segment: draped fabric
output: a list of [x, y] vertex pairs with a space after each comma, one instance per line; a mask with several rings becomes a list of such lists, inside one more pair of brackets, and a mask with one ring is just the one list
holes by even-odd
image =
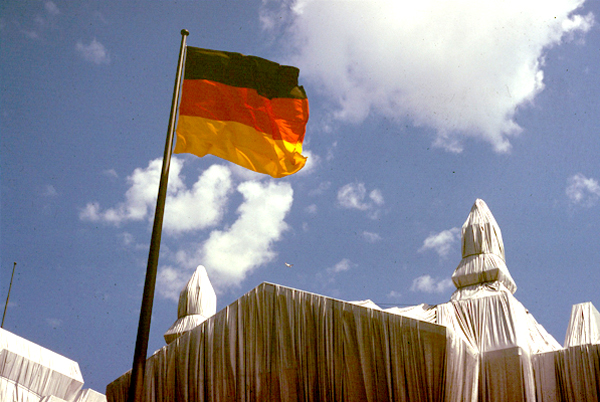
[[[264, 401], [478, 401], [501, 402], [528, 401], [600, 401], [600, 313], [589, 303], [574, 306], [564, 349], [558, 343], [514, 296], [516, 286], [505, 263], [504, 244], [499, 226], [484, 201], [477, 199], [462, 229], [462, 259], [451, 278], [457, 288], [449, 302], [435, 306], [421, 305], [383, 310], [370, 300], [344, 302], [275, 285], [263, 284], [149, 358], [145, 376], [146, 401]], [[130, 374], [125, 374], [107, 387], [109, 401], [126, 401]]]
[[82, 390], [83, 378], [78, 363], [18, 336], [4, 329], [0, 329], [0, 402], [60, 402], [64, 401], [73, 402], [101, 402], [106, 401], [106, 397], [98, 392], [88, 389]]
[[[55, 395], [65, 399], [69, 398], [77, 393], [83, 384], [74, 380], [70, 377], [52, 369], [36, 363], [30, 359], [7, 350], [0, 351], [0, 364], [3, 368], [1, 374], [3, 379], [8, 383], [14, 384], [14, 391], [23, 395], [27, 392], [37, 395], [36, 402], [43, 395]], [[7, 395], [3, 395], [6, 399], [0, 399], [5, 400], [10, 400]]]
[[458, 289], [487, 282], [499, 282], [512, 293], [516, 292], [517, 287], [508, 270], [505, 260], [505, 253], [503, 240], [500, 228], [486, 203], [482, 199], [477, 199], [462, 227], [461, 234], [461, 245], [462, 259], [452, 276], [452, 280]]
[[486, 401], [535, 401], [535, 385], [530, 355], [539, 351], [552, 351], [560, 349], [560, 345], [546, 332], [514, 297], [509, 290], [486, 296], [457, 300], [437, 306], [437, 323], [446, 326], [461, 338], [477, 352], [480, 367], [478, 373], [479, 380], [478, 399]]
[[[146, 363], [144, 401], [315, 401], [439, 401], [445, 399], [447, 333], [444, 327], [281, 286], [263, 283], [198, 326], [155, 353]], [[107, 386], [108, 401], [126, 401], [130, 371]], [[468, 356], [452, 363], [460, 370], [465, 370], [469, 360]]]
[[587, 302], [574, 305], [572, 308], [572, 312], [570, 321], [565, 338], [565, 347], [587, 344], [595, 344], [600, 343], [600, 314], [591, 302]]
[[569, 347], [557, 351], [534, 355], [532, 360], [536, 384], [537, 401], [545, 402], [579, 401], [596, 402], [600, 401], [600, 344], [588, 344]]
[[[586, 344], [563, 349], [535, 320], [507, 288], [493, 294], [494, 288], [475, 290], [466, 298], [435, 306], [422, 306], [405, 312], [417, 315], [417, 310], [440, 325], [400, 315], [403, 309], [387, 311], [359, 305], [367, 302], [345, 302], [277, 285], [263, 283], [230, 305], [155, 353], [146, 363], [144, 402], [176, 401], [189, 402], [212, 401], [532, 401], [598, 401], [600, 382], [600, 344]], [[112, 402], [126, 401], [130, 375], [129, 371], [107, 386], [107, 399]]]
[[216, 294], [211, 284], [204, 266], [199, 265], [194, 273], [180, 294], [178, 306], [178, 320], [169, 328], [164, 335], [165, 341], [169, 344], [183, 333], [192, 329], [199, 325], [209, 317], [215, 314], [217, 305]]
[[0, 329], [0, 401], [39, 401], [42, 396], [51, 395], [67, 400], [71, 400], [76, 397], [83, 385], [83, 380], [78, 364], [71, 360], [44, 348], [3, 329]]
[[564, 349], [532, 356], [532, 360], [536, 384], [537, 400], [544, 402], [577, 401], [600, 401], [600, 315], [591, 302], [574, 304], [565, 339]]
[[437, 316], [435, 323], [453, 328], [456, 333], [463, 336], [466, 341], [478, 351], [485, 352], [514, 347], [518, 346], [529, 354], [553, 351], [561, 348], [560, 344], [543, 328], [520, 302], [508, 291], [487, 292], [483, 289], [478, 292], [473, 292], [469, 298], [455, 299], [447, 303], [436, 306]]

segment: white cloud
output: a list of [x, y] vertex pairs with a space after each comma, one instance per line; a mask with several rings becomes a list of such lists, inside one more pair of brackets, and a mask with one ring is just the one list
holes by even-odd
[[376, 189], [370, 192], [367, 200], [367, 191], [364, 183], [350, 183], [345, 185], [338, 190], [337, 199], [340, 206], [349, 209], [356, 209], [362, 211], [370, 211], [369, 216], [373, 219], [377, 218], [379, 211], [376, 207], [384, 205], [384, 200], [380, 190]]
[[229, 169], [221, 165], [213, 165], [203, 172], [191, 189], [187, 190], [182, 182], [178, 182], [179, 186], [172, 188], [171, 195], [165, 207], [165, 230], [172, 232], [181, 232], [205, 228], [216, 225], [221, 219], [225, 210], [228, 194], [230, 193], [232, 184]]
[[75, 47], [76, 51], [87, 61], [96, 64], [109, 64], [111, 59], [109, 54], [105, 46], [94, 38], [88, 45], [84, 45], [82, 41], [78, 41]]
[[62, 320], [55, 318], [46, 318], [46, 323], [54, 329], [55, 329], [61, 326], [62, 324]]
[[337, 198], [340, 205], [345, 208], [350, 209], [366, 210], [370, 208], [370, 204], [363, 202], [364, 198], [365, 200], [366, 190], [364, 183], [349, 183], [338, 190]]
[[387, 295], [388, 298], [400, 299], [402, 296], [403, 295], [399, 292], [394, 291], [390, 291]]
[[309, 196], [315, 196], [320, 195], [327, 191], [330, 187], [331, 186], [331, 182], [327, 181], [328, 182], [321, 182], [317, 188], [309, 191]]
[[456, 227], [448, 230], [445, 230], [439, 233], [434, 233], [427, 237], [424, 242], [423, 245], [419, 250], [419, 252], [424, 252], [429, 250], [433, 250], [441, 257], [447, 257], [450, 252], [455, 244], [457, 244], [460, 239], [461, 233], [461, 229]]
[[248, 181], [239, 185], [237, 189], [245, 199], [238, 209], [239, 217], [228, 230], [214, 230], [202, 247], [200, 261], [207, 268], [210, 277], [215, 287], [221, 288], [229, 286], [238, 286], [248, 273], [253, 269], [269, 262], [277, 255], [272, 246], [274, 242], [280, 240], [282, 233], [289, 227], [284, 220], [291, 207], [293, 200], [293, 191], [291, 185], [285, 182], [277, 183], [273, 181], [266, 183]]
[[296, 174], [301, 175], [308, 175], [315, 172], [319, 166], [321, 162], [321, 157], [309, 150], [304, 149], [302, 153], [307, 159], [305, 166]]
[[381, 240], [382, 239], [380, 235], [376, 233], [365, 231], [363, 231], [362, 235], [365, 240], [370, 243], [374, 243]]
[[47, 23], [46, 19], [39, 15], [37, 15], [34, 19], [35, 24], [41, 29], [42, 29], [46, 28], [49, 24]]
[[43, 33], [47, 31], [48, 28], [52, 26], [54, 17], [60, 14], [60, 11], [54, 2], [50, 1], [44, 1], [44, 8], [46, 12], [45, 17], [39, 14], [33, 17], [33, 23], [30, 29], [22, 29], [22, 33], [27, 37], [34, 40], [40, 39]]
[[384, 204], [384, 200], [380, 190], [379, 189], [375, 189], [370, 192], [369, 197], [375, 204], [376, 205], [380, 206]]
[[24, 30], [23, 32], [27, 38], [35, 40], [40, 38], [39, 34], [35, 31], [31, 30]]
[[256, 172], [236, 164], [231, 163], [227, 165], [235, 177], [242, 181], [258, 181], [269, 178], [269, 176], [261, 173]]
[[304, 77], [316, 83], [337, 105], [336, 118], [346, 121], [362, 122], [371, 112], [399, 120], [408, 119], [418, 126], [426, 126], [437, 130], [435, 144], [453, 152], [461, 152], [465, 138], [477, 138], [490, 143], [498, 153], [510, 150], [509, 138], [523, 131], [514, 119], [517, 109], [529, 104], [544, 89], [542, 68], [545, 53], [548, 49], [590, 29], [594, 16], [573, 14], [585, 0], [560, 0], [549, 2], [538, 0], [511, 0], [496, 2], [473, 0], [444, 1], [426, 0], [415, 2], [391, 0], [352, 1], [274, 0], [264, 1], [260, 16], [263, 27], [278, 37], [288, 38], [287, 48], [294, 49], [289, 62], [300, 67]]
[[60, 14], [60, 11], [54, 2], [50, 1], [46, 1], [44, 4], [44, 6], [46, 10], [48, 13], [49, 14], [54, 16]]
[[82, 208], [79, 213], [79, 219], [84, 221], [88, 221], [95, 222], [102, 220], [102, 216], [98, 202], [91, 202], [86, 205], [86, 207]]
[[105, 176], [113, 178], [118, 178], [118, 175], [115, 169], [107, 169], [102, 172]]
[[121, 240], [123, 245], [125, 246], [129, 246], [135, 243], [135, 239], [133, 235], [127, 232], [123, 232], [118, 236]]
[[354, 265], [349, 259], [345, 258], [344, 258], [332, 267], [329, 268], [328, 267], [326, 271], [331, 275], [347, 271]]
[[52, 198], [58, 196], [58, 193], [54, 186], [50, 185], [46, 185], [44, 190], [42, 194], [43, 194], [43, 196]]
[[178, 302], [180, 293], [189, 280], [194, 270], [183, 270], [174, 268], [171, 266], [160, 267], [157, 277], [157, 289], [159, 294], [164, 298]]
[[597, 180], [585, 177], [583, 174], [579, 173], [574, 175], [567, 180], [568, 185], [565, 192], [571, 204], [586, 207], [591, 207], [597, 204], [600, 199], [600, 186]]
[[335, 156], [334, 153], [336, 149], [338, 144], [336, 140], [335, 142], [333, 142], [331, 147], [328, 149], [326, 157], [326, 161], [328, 161], [328, 162], [334, 159]]
[[87, 221], [95, 222], [99, 221], [103, 219], [99, 204], [96, 202], [90, 202], [86, 206], [80, 210], [79, 215], [80, 220]]
[[[190, 190], [185, 186], [181, 172], [183, 165], [183, 160], [172, 157], [169, 175], [168, 194], [166, 203], [163, 227], [166, 232], [172, 234], [196, 230], [214, 226], [220, 222], [226, 207], [227, 198], [232, 186], [231, 173], [228, 168], [221, 165], [213, 165], [203, 172]], [[130, 186], [125, 195], [125, 201], [112, 208], [102, 211], [98, 203], [88, 203], [80, 213], [80, 220], [97, 221], [102, 221], [118, 225], [130, 221], [152, 221], [154, 214], [162, 165], [162, 159], [155, 159], [149, 163], [146, 168], [136, 168], [132, 174], [127, 179]]]
[[[201, 263], [206, 266], [215, 289], [221, 291], [231, 286], [237, 286], [252, 269], [270, 262], [277, 255], [272, 246], [289, 227], [284, 220], [293, 203], [293, 191], [290, 183], [270, 181], [245, 181], [236, 188], [243, 195], [243, 201], [238, 208], [238, 218], [232, 225], [223, 230], [213, 230], [204, 243], [192, 242], [177, 243], [178, 249], [165, 249], [162, 256], [167, 264], [159, 268], [158, 291], [164, 297], [176, 300], [181, 289], [197, 265]], [[172, 157], [169, 181], [169, 189], [165, 209], [164, 232], [177, 235], [181, 233], [215, 226], [221, 221], [232, 189], [231, 170], [221, 165], [213, 165], [204, 171], [192, 187], [188, 188], [181, 173], [184, 161]], [[104, 211], [97, 202], [88, 203], [80, 212], [80, 220], [105, 222], [118, 225], [133, 221], [152, 221], [157, 194], [162, 161], [158, 159], [150, 162], [146, 168], [137, 168], [127, 179], [129, 186], [125, 194], [125, 201]], [[133, 236], [127, 232], [123, 232], [118, 236], [124, 246], [138, 248]]]
[[103, 24], [107, 24], [109, 23], [107, 19], [107, 18], [104, 17], [104, 14], [98, 11], [94, 11], [92, 14], [92, 15], [94, 18], [95, 19], [103, 23]]
[[317, 213], [317, 205], [315, 204], [311, 204], [305, 208], [306, 213], [311, 214], [313, 215]]
[[418, 291], [428, 293], [442, 293], [449, 289], [453, 287], [453, 283], [451, 279], [440, 279], [440, 280], [432, 278], [430, 275], [424, 275], [414, 279], [410, 290], [414, 292], [414, 291]]
[[[356, 266], [358, 264], [352, 263], [348, 258], [344, 258], [334, 265], [334, 266], [326, 268], [324, 272], [318, 272], [316, 275], [316, 282], [322, 285], [323, 289], [328, 288], [329, 285], [335, 283], [336, 275], [342, 272], [345, 272]], [[327, 289], [328, 293], [333, 295], [335, 298], [339, 293], [339, 289]]]

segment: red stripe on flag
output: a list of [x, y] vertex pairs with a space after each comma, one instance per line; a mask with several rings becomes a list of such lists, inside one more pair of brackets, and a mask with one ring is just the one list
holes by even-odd
[[281, 98], [269, 99], [259, 95], [254, 89], [235, 87], [207, 80], [184, 80], [182, 88], [182, 95], [179, 111], [180, 115], [195, 116], [214, 120], [239, 122], [269, 135], [275, 140], [283, 140], [292, 144], [303, 143], [305, 128], [309, 116], [307, 99]]

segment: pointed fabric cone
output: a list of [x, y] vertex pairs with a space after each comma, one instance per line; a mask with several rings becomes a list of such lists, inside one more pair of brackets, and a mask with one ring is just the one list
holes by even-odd
[[588, 344], [600, 344], [600, 313], [591, 302], [586, 302], [574, 305], [573, 306], [569, 325], [566, 333], [564, 345], [565, 348]]
[[514, 295], [517, 287], [509, 272], [505, 262], [504, 246], [500, 229], [490, 210], [483, 200], [477, 198], [468, 217], [462, 227], [462, 259], [452, 276], [452, 280], [458, 289], [479, 284], [496, 282], [505, 286]]
[[181, 292], [178, 305], [178, 319], [167, 331], [164, 335], [165, 341], [169, 344], [183, 334], [199, 325], [208, 318], [216, 313], [216, 294], [211, 284], [204, 266], [199, 265], [187, 284]]

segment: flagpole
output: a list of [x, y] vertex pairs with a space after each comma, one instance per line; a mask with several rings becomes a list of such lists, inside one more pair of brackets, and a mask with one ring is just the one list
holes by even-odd
[[11, 278], [9, 288], [7, 297], [4, 309], [3, 317], [2, 318], [2, 322], [0, 328], [3, 328], [4, 321], [9, 301], [10, 293], [11, 291], [14, 274], [17, 263], [15, 261], [14, 263]]
[[175, 122], [178, 103], [186, 44], [186, 39], [189, 32], [183, 28], [181, 32], [182, 37], [169, 122], [156, 207], [150, 247], [139, 323], [132, 370], [128, 398], [128, 402], [137, 402], [142, 400], [144, 388], [144, 377], [152, 311], [156, 280], [164, 212], [171, 156], [173, 143]]

